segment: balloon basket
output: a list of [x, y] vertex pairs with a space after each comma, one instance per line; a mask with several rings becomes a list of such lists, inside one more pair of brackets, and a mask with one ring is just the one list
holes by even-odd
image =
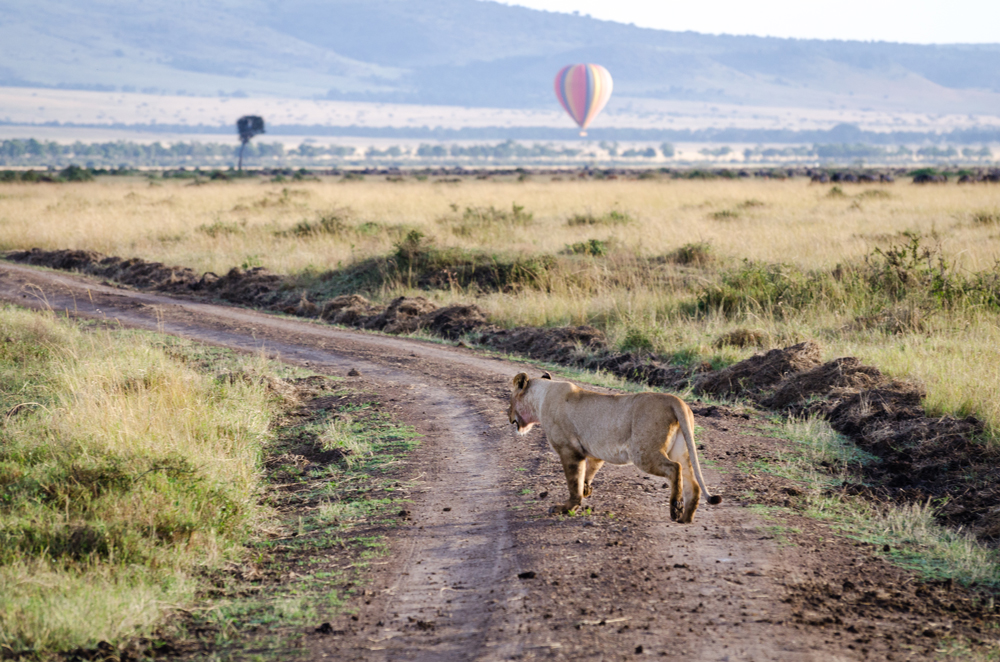
[[587, 136], [587, 132], [584, 130], [583, 130], [579, 132], [579, 134], [582, 138], [583, 137]]

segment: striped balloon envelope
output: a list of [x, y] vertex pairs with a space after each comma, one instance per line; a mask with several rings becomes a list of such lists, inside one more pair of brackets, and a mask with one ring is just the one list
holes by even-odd
[[564, 67], [557, 75], [554, 83], [556, 95], [565, 110], [581, 128], [580, 136], [585, 136], [587, 128], [608, 102], [612, 92], [613, 82], [610, 74], [604, 67], [594, 64], [577, 64]]

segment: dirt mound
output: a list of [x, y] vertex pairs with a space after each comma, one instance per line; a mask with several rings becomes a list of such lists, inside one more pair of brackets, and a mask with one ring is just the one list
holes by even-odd
[[860, 439], [872, 438], [870, 432], [876, 428], [883, 428], [888, 424], [923, 417], [924, 411], [921, 402], [925, 394], [919, 386], [895, 382], [887, 387], [859, 391], [842, 400], [827, 416], [833, 428], [839, 432]]
[[484, 335], [481, 339], [481, 343], [505, 352], [518, 354], [545, 361], [570, 365], [581, 365], [590, 360], [596, 354], [605, 354], [607, 350], [607, 342], [604, 332], [589, 326], [554, 328], [521, 327], [510, 330], [500, 330]]
[[764, 354], [759, 354], [722, 370], [710, 373], [698, 380], [695, 386], [695, 393], [722, 397], [735, 397], [740, 396], [758, 398], [766, 391], [773, 388], [785, 377], [812, 369], [820, 364], [820, 346], [814, 342], [806, 341], [784, 349], [773, 349]]
[[36, 248], [27, 251], [17, 251], [7, 254], [7, 259], [17, 262], [91, 274], [140, 288], [155, 289], [173, 293], [196, 290], [204, 286], [205, 282], [203, 278], [190, 269], [182, 267], [171, 267], [155, 262], [149, 262], [136, 258], [126, 259], [104, 255], [93, 251], [71, 250], [43, 251]]
[[362, 296], [355, 294], [338, 296], [325, 302], [321, 309], [320, 318], [333, 323], [349, 326], [357, 325], [359, 321], [371, 316], [375, 307], [369, 300]]
[[[247, 270], [236, 267], [232, 269], [223, 277], [208, 283], [206, 290], [228, 301], [245, 305], [265, 306], [273, 302], [283, 280], [282, 276], [270, 272], [262, 267], [257, 267]], [[215, 276], [209, 273], [206, 277]]]
[[845, 390], [858, 390], [872, 388], [884, 382], [885, 378], [876, 367], [862, 365], [860, 360], [854, 357], [846, 357], [836, 359], [812, 369], [790, 375], [780, 382], [771, 395], [761, 400], [761, 404], [768, 409], [802, 411], [811, 399], [828, 395], [835, 391], [839, 393]]
[[399, 334], [412, 333], [420, 327], [422, 315], [438, 310], [436, 305], [423, 297], [399, 297], [391, 302], [382, 312], [368, 318], [360, 325], [364, 328], [378, 330], [393, 334]]
[[99, 263], [105, 256], [94, 251], [72, 250], [43, 251], [36, 247], [27, 251], [14, 251], [7, 254], [6, 258], [12, 261], [33, 265], [48, 267], [61, 270], [84, 271], [88, 272], [91, 267]]
[[487, 318], [485, 311], [475, 305], [454, 305], [432, 311], [423, 315], [421, 321], [421, 326], [444, 338], [455, 340], [467, 334], [492, 326]]
[[661, 363], [647, 356], [634, 353], [611, 353], [586, 363], [584, 367], [592, 369], [601, 369], [626, 379], [656, 387], [679, 389], [686, 386], [691, 376], [690, 371], [682, 367]]
[[47, 251], [34, 248], [28, 251], [16, 251], [6, 254], [6, 260], [95, 275], [141, 289], [151, 289], [176, 294], [190, 292], [209, 293], [231, 302], [247, 305], [265, 306], [273, 303], [283, 278], [260, 267], [245, 270], [235, 267], [222, 278], [210, 272], [200, 275], [187, 267], [169, 266], [136, 258], [125, 259], [89, 251], [63, 250]]

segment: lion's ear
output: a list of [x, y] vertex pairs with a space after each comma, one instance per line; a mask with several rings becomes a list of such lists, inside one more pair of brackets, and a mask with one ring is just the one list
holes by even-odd
[[520, 391], [524, 389], [527, 385], [529, 379], [527, 373], [518, 373], [513, 379], [513, 385], [516, 391]]
[[549, 372], [545, 371], [541, 376], [541, 378], [544, 379], [551, 380], [552, 378]]

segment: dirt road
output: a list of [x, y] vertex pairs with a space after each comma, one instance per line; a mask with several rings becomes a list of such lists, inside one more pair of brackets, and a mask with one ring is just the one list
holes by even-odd
[[777, 491], [781, 485], [739, 471], [736, 460], [750, 460], [781, 442], [762, 436], [756, 422], [720, 408], [695, 407], [709, 488], [725, 498], [721, 506], [702, 505], [692, 526], [669, 521], [666, 489], [632, 467], [605, 467], [596, 479], [591, 516], [549, 517], [547, 508], [566, 497], [561, 468], [540, 431], [519, 439], [505, 419], [509, 380], [525, 366], [482, 356], [470, 350], [409, 339], [373, 335], [222, 306], [107, 287], [82, 278], [0, 263], [0, 299], [182, 336], [247, 351], [259, 350], [319, 372], [343, 375], [355, 368], [364, 387], [393, 393], [394, 415], [415, 426], [425, 439], [413, 459], [412, 519], [391, 536], [391, 556], [373, 575], [375, 595], [354, 619], [334, 624], [335, 635], [309, 637], [313, 658], [379, 660], [634, 659], [644, 656], [684, 657], [693, 660], [802, 660], [921, 659], [934, 656], [939, 636], [973, 627], [965, 616], [927, 610], [921, 591], [939, 603], [946, 590], [918, 586], [909, 575], [885, 563], [867, 547], [832, 537], [826, 528], [791, 512], [779, 527], [747, 507], [747, 487]]

